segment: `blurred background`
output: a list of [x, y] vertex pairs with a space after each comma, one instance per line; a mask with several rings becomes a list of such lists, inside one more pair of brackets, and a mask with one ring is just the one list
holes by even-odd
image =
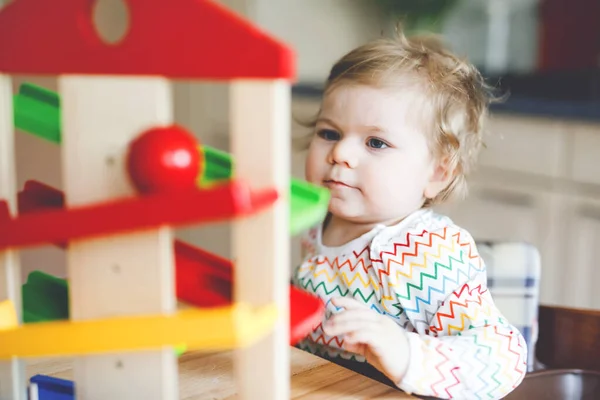
[[[396, 23], [402, 17], [408, 34], [424, 30], [438, 33], [444, 37], [452, 49], [472, 60], [480, 68], [491, 84], [510, 94], [506, 102], [493, 106], [486, 147], [480, 158], [480, 166], [471, 179], [471, 193], [466, 201], [439, 207], [480, 240], [524, 241], [535, 245], [543, 258], [540, 303], [600, 309], [600, 264], [597, 260], [600, 245], [600, 0], [220, 0], [225, 4], [292, 46], [297, 54], [298, 78], [293, 89], [293, 116], [301, 118], [313, 115], [319, 106], [320, 89], [331, 65], [348, 50], [378, 36], [393, 34]], [[228, 151], [228, 88], [226, 83], [177, 81], [173, 84], [176, 121], [192, 130], [202, 142]], [[28, 179], [37, 179], [62, 188], [59, 147], [18, 131], [16, 141], [18, 186]], [[108, 40], [117, 40], [127, 29], [127, 14], [121, 0], [99, 0], [93, 17], [99, 32]], [[178, 231], [178, 236], [224, 256], [230, 256], [228, 223]], [[36, 268], [64, 276], [64, 253], [49, 247], [23, 251], [22, 256], [23, 277]], [[56, 90], [56, 80], [47, 77], [19, 76], [14, 81], [15, 91], [21, 82], [28, 81]], [[292, 168], [295, 176], [303, 177], [303, 153], [294, 151]], [[298, 238], [292, 238], [294, 263], [299, 261]], [[305, 129], [290, 120], [294, 136], [306, 133]], [[12, 0], [0, 0], [0, 6]]]

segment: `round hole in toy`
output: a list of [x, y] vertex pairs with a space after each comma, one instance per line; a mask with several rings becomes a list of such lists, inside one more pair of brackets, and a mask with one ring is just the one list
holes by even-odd
[[107, 44], [115, 45], [124, 39], [128, 31], [130, 18], [126, 0], [95, 0], [93, 7], [93, 12], [92, 16], [94, 28], [101, 39]]

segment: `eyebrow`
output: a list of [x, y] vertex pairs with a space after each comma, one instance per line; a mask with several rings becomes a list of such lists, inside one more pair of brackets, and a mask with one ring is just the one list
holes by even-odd
[[316, 121], [317, 123], [322, 122], [323, 122], [332, 126], [336, 129], [339, 130], [341, 130], [337, 124], [333, 121], [330, 119], [323, 117], [319, 117]]
[[387, 133], [387, 130], [378, 126], [371, 125], [365, 127], [368, 128], [369, 132], [382, 133]]
[[[387, 130], [381, 127], [374, 125], [369, 125], [364, 127], [365, 128], [371, 133], [387, 133]], [[317, 123], [322, 122], [332, 126], [336, 129], [341, 131], [340, 127], [332, 120], [328, 118], [324, 117], [319, 117], [316, 121]]]

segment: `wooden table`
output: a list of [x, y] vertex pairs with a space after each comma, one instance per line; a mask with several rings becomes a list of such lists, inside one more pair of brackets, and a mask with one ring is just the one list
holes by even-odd
[[[291, 362], [291, 399], [414, 399], [413, 397], [366, 377], [298, 349], [292, 347], [290, 356]], [[209, 353], [189, 352], [179, 358], [179, 377], [180, 399], [195, 400], [205, 399], [216, 400], [237, 398], [233, 369], [233, 352]], [[27, 370], [28, 377], [37, 374], [43, 374], [72, 380], [72, 366], [70, 358], [28, 361]]]

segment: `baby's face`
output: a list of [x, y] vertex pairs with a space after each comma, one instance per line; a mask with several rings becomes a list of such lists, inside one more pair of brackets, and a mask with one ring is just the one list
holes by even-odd
[[397, 93], [367, 86], [346, 86], [338, 87], [325, 95], [308, 154], [306, 166], [306, 179], [310, 182], [328, 187], [331, 191], [329, 211], [338, 218], [361, 223], [384, 223], [402, 218], [421, 207], [435, 168], [424, 129], [422, 106], [418, 105], [420, 96], [412, 89]]

